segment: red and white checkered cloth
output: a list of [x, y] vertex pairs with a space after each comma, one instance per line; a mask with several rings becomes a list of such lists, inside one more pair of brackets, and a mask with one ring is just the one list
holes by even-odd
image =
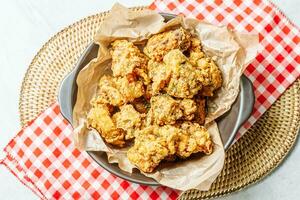
[[[7, 156], [1, 161], [23, 184], [27, 186], [42, 199], [104, 199], [121, 197], [123, 199], [162, 199], [169, 198], [174, 199], [178, 196], [179, 192], [166, 187], [158, 187], [144, 186], [128, 182], [114, 176], [97, 165], [87, 154], [74, 148], [72, 141], [72, 128], [60, 113], [58, 103], [54, 104], [46, 110], [13, 138], [4, 150]], [[253, 114], [240, 131], [238, 137], [246, 131], [299, 76], [300, 72], [300, 32], [273, 4], [265, 0], [242, 1], [242, 0], [224, 2], [219, 0], [213, 2], [200, 0], [174, 1], [165, 0], [161, 1], [156, 0], [149, 8], [159, 11], [180, 14], [190, 17], [196, 17], [218, 25], [226, 25], [238, 31], [255, 33], [259, 33], [262, 51], [247, 68], [245, 73], [252, 81], [255, 89], [256, 101]]]
[[63, 117], [60, 113], [59, 105], [55, 103], [41, 114], [25, 128], [19, 132], [15, 138], [10, 142], [4, 150], [8, 156], [2, 161], [17, 178], [43, 199], [106, 199], [122, 197], [122, 199], [150, 199], [168, 198], [175, 199], [178, 195], [178, 191], [165, 187], [158, 187], [144, 186], [126, 181], [113, 175], [102, 168], [85, 152], [75, 148], [72, 142], [72, 127]]

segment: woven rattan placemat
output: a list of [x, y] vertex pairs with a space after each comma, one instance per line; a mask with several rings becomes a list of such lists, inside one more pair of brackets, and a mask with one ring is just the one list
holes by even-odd
[[[201, 192], [194, 190], [187, 191], [181, 195], [181, 199], [194, 198], [210, 198], [230, 193], [260, 180], [278, 166], [292, 147], [297, 137], [299, 128], [300, 112], [300, 80], [297, 80], [256, 123], [246, 134], [227, 151], [226, 160], [223, 170], [208, 192]], [[83, 51], [92, 40], [94, 34], [107, 13], [107, 12], [87, 17], [64, 29], [49, 40], [41, 49], [34, 58], [27, 71], [21, 89], [19, 106], [21, 123], [23, 126], [34, 118], [52, 103], [56, 101], [60, 82], [63, 78], [74, 66]], [[132, 9], [139, 10], [144, 8], [134, 8]]]

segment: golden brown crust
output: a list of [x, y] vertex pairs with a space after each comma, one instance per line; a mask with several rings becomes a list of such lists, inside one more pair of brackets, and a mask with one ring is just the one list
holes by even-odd
[[128, 74], [133, 73], [136, 68], [142, 69], [146, 69], [147, 64], [148, 60], [146, 56], [142, 53], [140, 51], [133, 43], [126, 40], [116, 40], [111, 44], [112, 48], [110, 52], [112, 56], [112, 67], [113, 75], [116, 77], [121, 76], [125, 76]]
[[213, 60], [210, 58], [202, 58], [198, 60], [197, 61], [197, 66], [200, 71], [201, 71], [203, 80], [202, 79], [203, 87], [203, 96], [213, 96], [213, 92], [222, 86], [222, 74], [220, 70]]
[[170, 50], [177, 49], [184, 51], [188, 49], [190, 45], [190, 40], [191, 34], [187, 31], [184, 29], [180, 27], [180, 28], [157, 34], [150, 37], [144, 49], [144, 53], [149, 57], [154, 60], [158, 61], [162, 61], [163, 58]]
[[152, 80], [152, 84], [149, 88], [149, 92], [152, 95], [158, 94], [168, 83], [170, 79], [172, 71], [171, 70], [171, 69], [162, 62], [158, 62], [153, 60], [150, 60], [148, 63], [148, 74], [151, 80]]
[[180, 104], [179, 102], [168, 95], [159, 95], [151, 98], [150, 105], [151, 103], [151, 107], [147, 115], [147, 123], [148, 125], [153, 124], [161, 125], [168, 124], [175, 124], [177, 120], [183, 117], [183, 113], [181, 109], [180, 108]]
[[196, 65], [197, 60], [201, 58], [205, 57], [204, 52], [203, 54], [201, 43], [199, 39], [195, 37], [194, 36], [191, 40], [191, 44], [189, 50], [189, 61], [190, 61], [192, 65]]
[[121, 78], [116, 78], [115, 81], [116, 86], [124, 98], [126, 103], [128, 102], [132, 102], [135, 99], [141, 97], [144, 93], [144, 86], [142, 82], [143, 81], [139, 81], [129, 82], [127, 78], [123, 77], [119, 77]]
[[208, 132], [205, 128], [196, 123], [185, 122], [179, 127], [169, 125], [159, 126], [155, 125], [153, 126], [149, 126], [142, 130], [138, 132], [135, 141], [134, 146], [129, 149], [127, 153], [127, 156], [131, 163], [137, 166], [142, 172], [150, 173], [154, 171], [155, 167], [157, 167], [161, 161], [166, 160], [174, 159], [178, 156], [182, 158], [186, 158], [195, 153], [202, 152], [209, 155], [212, 151], [212, 142]]
[[159, 125], [174, 124], [179, 120], [192, 120], [197, 110], [196, 102], [194, 100], [190, 99], [181, 99], [177, 100], [166, 94], [163, 94], [152, 97], [150, 103], [150, 109], [148, 113], [147, 112], [146, 124], [149, 125]]
[[183, 112], [183, 120], [187, 120], [189, 121], [193, 119], [194, 119], [195, 114], [197, 110], [197, 106], [196, 102], [192, 99], [184, 99], [180, 101], [180, 107]]
[[115, 123], [117, 128], [120, 129], [122, 129], [125, 133], [126, 131], [125, 139], [128, 140], [129, 140], [135, 137], [135, 132], [141, 128], [142, 122], [142, 115], [138, 112], [136, 111], [132, 105], [128, 104], [120, 107], [120, 111], [114, 114], [112, 118]]
[[191, 41], [189, 61], [195, 66], [197, 66], [197, 69], [201, 71], [201, 83], [203, 84], [202, 91], [202, 95], [205, 96], [213, 96], [213, 92], [222, 86], [222, 74], [220, 70], [213, 60], [209, 57], [205, 56], [205, 55], [202, 51], [201, 44], [200, 40], [197, 38], [192, 38]]
[[136, 98], [137, 98], [141, 97], [144, 93], [144, 87], [142, 82], [140, 81], [128, 80], [130, 78], [126, 77], [119, 77], [117, 78], [109, 76], [104, 76], [100, 79], [99, 83], [98, 94], [92, 101], [92, 102], [104, 104], [109, 104], [115, 106], [120, 106], [132, 101]]
[[127, 156], [130, 162], [137, 166], [141, 171], [149, 173], [153, 171], [159, 164], [159, 163], [170, 155], [174, 155], [176, 151], [176, 147], [175, 145], [178, 135], [178, 129], [169, 125], [161, 127], [157, 126], [150, 126], [138, 132], [135, 141], [134, 146], [130, 148], [127, 152]]
[[210, 154], [212, 151], [212, 141], [208, 132], [204, 127], [199, 125], [200, 124], [189, 122], [185, 122], [180, 126], [181, 130], [182, 130], [177, 143], [177, 148], [176, 155], [182, 158], [186, 158], [190, 156], [191, 154], [195, 153], [202, 152], [206, 154]]
[[118, 89], [116, 85], [115, 81], [113, 77], [104, 75], [105, 76], [102, 76], [99, 82], [98, 87], [97, 96], [94, 98], [93, 98], [91, 103], [94, 104], [94, 103], [101, 104], [109, 104], [115, 106], [123, 105], [126, 102], [124, 97]]
[[142, 119], [145, 117], [138, 112], [137, 112], [132, 105], [128, 104], [129, 105], [124, 105], [120, 107], [120, 111], [111, 116], [110, 107], [104, 104], [94, 104], [87, 117], [87, 126], [96, 129], [104, 139], [108, 143], [116, 146], [123, 147], [125, 144], [125, 140], [129, 140], [135, 137], [135, 132], [141, 128], [142, 124]]
[[111, 115], [107, 106], [103, 104], [94, 104], [94, 105], [88, 114], [87, 119], [87, 126], [96, 129], [104, 139], [106, 142], [116, 146], [123, 147], [125, 144], [125, 131], [116, 127], [111, 117]]
[[183, 55], [181, 51], [177, 50], [172, 50], [164, 57], [164, 61], [168, 67], [170, 67], [172, 72], [171, 73], [171, 77], [169, 82], [165, 90], [169, 95], [180, 98], [191, 98], [198, 93], [199, 89], [200, 91], [202, 87], [201, 79], [202, 76], [201, 71], [197, 70], [197, 68], [191, 65], [187, 58]]

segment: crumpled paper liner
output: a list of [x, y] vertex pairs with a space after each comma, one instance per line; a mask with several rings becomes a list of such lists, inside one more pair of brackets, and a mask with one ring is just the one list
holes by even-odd
[[195, 156], [182, 162], [168, 163], [164, 164], [152, 173], [144, 173], [146, 176], [151, 177], [161, 184], [173, 188], [181, 190], [195, 189], [204, 190], [208, 190], [211, 184], [219, 174], [224, 164], [225, 154], [222, 142], [219, 133], [217, 125], [213, 120], [220, 116], [230, 109], [230, 107], [235, 100], [239, 92], [239, 81], [244, 69], [251, 60], [255, 58], [258, 47], [258, 39], [257, 35], [240, 34], [227, 29], [226, 27], [219, 27], [193, 19], [177, 17], [166, 23], [164, 22], [164, 18], [155, 11], [147, 10], [136, 12], [128, 9], [116, 3], [111, 10], [110, 14], [102, 23], [93, 41], [99, 45], [99, 51], [97, 56], [79, 72], [77, 79], [78, 90], [76, 103], [74, 107], [73, 114], [74, 140], [77, 147], [88, 151], [102, 151], [107, 152], [109, 163], [118, 163], [118, 165], [123, 171], [131, 172], [134, 167], [127, 158], [126, 152], [129, 147], [121, 148], [114, 148], [104, 142], [98, 132], [94, 130], [87, 129], [86, 124], [86, 116], [91, 107], [90, 101], [96, 93], [98, 82], [101, 76], [105, 74], [111, 74], [111, 57], [109, 53], [108, 48], [111, 42], [117, 39], [126, 39], [140, 45], [144, 45], [147, 38], [153, 34], [163, 31], [168, 28], [182, 26], [198, 36], [202, 43], [205, 53], [210, 56], [214, 56], [215, 60], [222, 71], [223, 79], [223, 85], [218, 91], [213, 99], [208, 102], [209, 113], [206, 119], [206, 125], [214, 143], [214, 149], [212, 154], [207, 156]]

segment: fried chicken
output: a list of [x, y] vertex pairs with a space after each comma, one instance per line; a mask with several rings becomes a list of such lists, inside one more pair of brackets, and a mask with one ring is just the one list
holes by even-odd
[[148, 73], [149, 77], [152, 81], [151, 90], [151, 95], [154, 95], [159, 93], [168, 83], [171, 76], [171, 68], [167, 66], [162, 62], [158, 62], [153, 60], [150, 60], [148, 63]]
[[210, 58], [202, 58], [197, 61], [197, 66], [200, 71], [201, 71], [203, 79], [202, 82], [203, 86], [202, 91], [202, 95], [205, 96], [213, 96], [213, 92], [222, 86], [222, 75], [220, 70], [213, 60]]
[[190, 45], [190, 41], [191, 35], [189, 32], [184, 29], [180, 27], [180, 28], [173, 30], [168, 31], [154, 35], [150, 37], [143, 51], [149, 58], [154, 60], [157, 61], [162, 61], [163, 57], [171, 50], [175, 49], [179, 49], [180, 51], [184, 51], [188, 49]]
[[166, 88], [164, 88], [167, 93], [168, 94], [175, 97], [182, 98], [191, 98], [198, 93], [198, 91], [202, 89], [202, 84], [201, 80], [202, 78], [202, 74], [200, 70], [196, 70], [198, 69], [190, 64], [187, 58], [187, 57], [184, 56], [181, 51], [177, 50], [172, 50], [164, 57], [164, 61], [166, 65], [172, 69], [171, 76], [171, 77], [168, 84]]
[[87, 117], [87, 126], [94, 128], [99, 132], [106, 142], [116, 146], [123, 147], [125, 143], [125, 140], [129, 140], [135, 137], [135, 132], [141, 128], [143, 116], [135, 110], [133, 106], [129, 104], [121, 106], [119, 112], [116, 112], [112, 117], [108, 106], [104, 104], [94, 104]]
[[157, 126], [149, 126], [142, 130], [138, 132], [137, 136], [135, 139], [134, 146], [130, 148], [127, 152], [127, 156], [130, 162], [137, 166], [141, 171], [148, 173], [152, 172], [159, 164], [163, 160], [171, 155], [174, 155], [176, 151], [176, 142], [179, 133], [179, 129], [169, 125], [161, 127]]
[[177, 145], [176, 155], [182, 158], [186, 158], [190, 156], [191, 154], [195, 153], [202, 152], [206, 154], [210, 154], [212, 151], [212, 141], [208, 132], [207, 129], [197, 123], [187, 122], [183, 122], [180, 127], [181, 131], [176, 145]]
[[201, 43], [199, 39], [195, 37], [191, 38], [191, 44], [188, 50], [189, 54], [189, 60], [191, 64], [195, 66], [197, 62], [197, 60], [201, 59], [201, 58], [205, 57], [205, 55], [203, 51], [202, 52], [202, 48]]
[[159, 93], [163, 89], [170, 95], [175, 97], [182, 98], [192, 98], [200, 89], [203, 96], [213, 96], [214, 91], [221, 87], [222, 83], [222, 75], [220, 70], [213, 60], [205, 55], [202, 50], [200, 40], [194, 37], [190, 39], [191, 43], [189, 49], [189, 57], [187, 58], [181, 51], [177, 49], [171, 50], [165, 54], [163, 58], [163, 62], [159, 62], [151, 59], [148, 63], [148, 73], [149, 77], [152, 81], [152, 94], [154, 95]]
[[111, 117], [111, 115], [109, 111], [109, 107], [103, 104], [94, 104], [87, 117], [87, 126], [90, 127], [95, 128], [100, 134], [107, 143], [111, 144], [116, 146], [123, 147], [125, 143], [125, 131], [116, 127]]
[[115, 123], [117, 128], [124, 130], [126, 132], [125, 139], [128, 140], [134, 138], [135, 134], [134, 133], [138, 130], [139, 130], [142, 124], [142, 115], [138, 112], [136, 111], [132, 105], [128, 104], [120, 107], [120, 111], [114, 114], [112, 118]]
[[147, 115], [147, 125], [154, 124], [160, 125], [169, 124], [173, 124], [179, 119], [183, 117], [183, 112], [180, 108], [180, 104], [179, 102], [168, 95], [159, 95], [157, 96], [153, 96], [151, 99], [150, 104], [151, 106], [149, 111]]
[[125, 102], [130, 102], [139, 97], [143, 96], [144, 92], [144, 86], [142, 82], [143, 81], [137, 81], [129, 82], [127, 78], [123, 77], [119, 78], [116, 78], [115, 81], [116, 86], [120, 92], [123, 96], [125, 100]]
[[180, 127], [170, 126], [172, 125], [156, 126], [158, 125], [149, 126], [142, 130], [138, 132], [137, 136], [135, 140], [134, 146], [129, 149], [127, 153], [127, 156], [130, 162], [137, 166], [141, 171], [148, 173], [152, 172], [158, 166], [161, 161], [166, 160], [171, 160], [178, 156], [181, 158], [188, 158], [191, 154], [201, 152], [209, 155], [212, 151], [212, 142], [208, 132], [205, 128], [196, 123], [184, 122]]
[[145, 70], [147, 65], [148, 60], [147, 58], [133, 43], [126, 40], [116, 40], [111, 44], [112, 48], [110, 52], [112, 56], [112, 66], [111, 68], [113, 72], [113, 76], [117, 77], [120, 76], [125, 76], [129, 74], [134, 74], [139, 76], [143, 78], [146, 83], [149, 83], [149, 79]]
[[114, 106], [122, 105], [125, 103], [125, 99], [118, 89], [113, 78], [114, 77], [103, 75], [105, 76], [102, 76], [99, 82], [98, 87], [97, 96], [94, 98], [93, 98], [91, 103], [93, 104], [95, 103], [110, 104]]
[[93, 102], [105, 104], [109, 104], [115, 106], [120, 106], [124, 104], [132, 101], [136, 98], [137, 98], [141, 97], [144, 93], [144, 87], [142, 82], [141, 81], [137, 81], [129, 82], [127, 78], [125, 77], [120, 77], [116, 78], [109, 76], [104, 76], [100, 79], [99, 83], [98, 94], [92, 101]]
[[196, 102], [192, 99], [184, 99], [180, 101], [180, 107], [183, 112], [183, 119], [186, 120], [190, 120], [194, 119], [195, 114], [197, 110], [197, 106]]
[[191, 41], [191, 45], [189, 49], [190, 52], [189, 61], [200, 70], [202, 75], [201, 78], [201, 82], [203, 86], [201, 92], [203, 96], [213, 96], [214, 91], [222, 86], [222, 74], [220, 70], [213, 60], [209, 57], [205, 56], [205, 55], [202, 51], [201, 44], [200, 40], [196, 38], [192, 38]]
[[152, 81], [152, 95], [158, 94], [161, 90], [165, 90], [169, 95], [180, 98], [192, 98], [202, 87], [201, 79], [202, 81], [202, 75], [200, 71], [195, 67], [189, 63], [188, 59], [182, 52], [176, 49], [167, 53], [164, 57], [163, 62], [159, 62], [150, 60], [148, 64], [148, 70], [149, 76]]
[[175, 124], [177, 120], [181, 119], [182, 120], [192, 120], [197, 109], [196, 103], [193, 99], [188, 99], [176, 100], [170, 96], [166, 94], [162, 94], [160, 95], [154, 96], [151, 98], [150, 105], [151, 106], [149, 111], [147, 114], [147, 120], [146, 124], [148, 125], [152, 124], [159, 125], [171, 124]]

